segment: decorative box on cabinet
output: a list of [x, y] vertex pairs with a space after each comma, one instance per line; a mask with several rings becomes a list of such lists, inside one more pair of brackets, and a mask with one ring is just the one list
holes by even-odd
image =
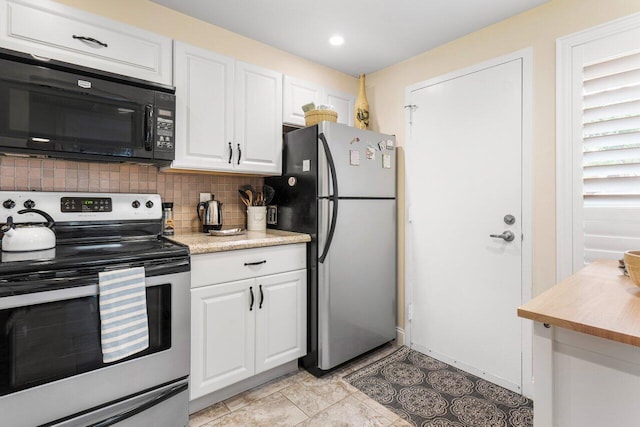
[[301, 107], [306, 104], [312, 102], [317, 105], [322, 104], [326, 104], [334, 106], [338, 114], [338, 122], [353, 126], [353, 114], [355, 102], [355, 96], [339, 91], [323, 87], [317, 84], [285, 75], [283, 87], [283, 123], [301, 126], [305, 125], [304, 113]]
[[282, 127], [282, 74], [197, 47], [176, 41], [174, 45], [174, 69], [176, 92], [176, 158], [170, 169], [181, 170], [214, 171], [249, 174], [276, 175], [281, 173]]
[[192, 256], [192, 287], [191, 291], [192, 307], [190, 400], [196, 399], [303, 356], [306, 352], [306, 244], [287, 245], [198, 255]]
[[149, 81], [172, 85], [172, 52], [171, 39], [48, 0], [0, 0], [0, 47], [29, 53], [40, 57], [54, 59]]

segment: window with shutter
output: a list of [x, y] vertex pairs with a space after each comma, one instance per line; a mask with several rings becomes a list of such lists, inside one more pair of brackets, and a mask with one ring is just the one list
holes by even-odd
[[629, 53], [624, 55], [587, 64], [583, 67], [582, 142], [582, 161], [584, 253], [585, 264], [600, 258], [619, 259], [625, 250], [640, 248], [640, 215], [640, 53]]
[[560, 38], [557, 42], [557, 72], [556, 207], [557, 279], [562, 280], [596, 259], [620, 260], [625, 250], [640, 250], [640, 13], [622, 18]]

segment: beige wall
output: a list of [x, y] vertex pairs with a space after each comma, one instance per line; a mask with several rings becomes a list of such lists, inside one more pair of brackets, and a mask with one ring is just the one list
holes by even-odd
[[[555, 71], [555, 43], [557, 38], [627, 15], [640, 12], [640, 0], [553, 0], [546, 4], [375, 73], [367, 76], [367, 94], [370, 105], [373, 127], [383, 132], [396, 134], [400, 145], [406, 142], [405, 113], [403, 107], [406, 103], [405, 94], [406, 86], [528, 47], [532, 47], [534, 56], [534, 78], [533, 203], [533, 291], [535, 296], [555, 283]], [[399, 324], [403, 325], [403, 314], [399, 313]]]
[[[59, 160], [17, 159], [10, 157], [0, 157], [0, 190], [57, 191], [90, 191], [159, 193], [164, 201], [173, 201], [177, 232], [200, 231], [195, 207], [200, 192], [210, 192], [223, 202], [223, 218], [225, 226], [246, 226], [246, 217], [236, 189], [242, 184], [251, 184], [260, 188], [263, 180], [258, 176], [164, 173], [152, 166], [121, 164], [102, 164]], [[146, 0], [57, 0], [61, 3], [211, 50], [331, 88], [356, 95], [359, 81], [354, 77], [311, 62], [168, 9]]]
[[[552, 0], [547, 4], [476, 32], [383, 70], [367, 76], [367, 94], [371, 109], [373, 129], [397, 135], [400, 146], [405, 143], [405, 123], [404, 119], [405, 91], [407, 86], [436, 76], [527, 47], [534, 48], [534, 133], [533, 152], [534, 206], [533, 229], [533, 278], [534, 294], [538, 294], [555, 283], [555, 40], [559, 37], [629, 14], [640, 12], [640, 0]], [[172, 11], [146, 0], [56, 0], [62, 3], [82, 9], [253, 63], [346, 92], [357, 93], [357, 80], [352, 77]], [[403, 274], [400, 268], [399, 323], [403, 327]], [[401, 191], [398, 198], [401, 205], [404, 196]], [[399, 231], [403, 233], [404, 225], [399, 223]], [[401, 257], [404, 243], [400, 241]]]
[[320, 65], [196, 19], [169, 9], [147, 0], [55, 0], [61, 3], [159, 34], [248, 62], [348, 93], [357, 94], [358, 86], [357, 78]]

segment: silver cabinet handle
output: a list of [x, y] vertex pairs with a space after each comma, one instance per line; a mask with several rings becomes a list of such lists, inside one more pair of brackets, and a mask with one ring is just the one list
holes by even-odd
[[490, 237], [495, 238], [501, 238], [506, 241], [509, 242], [514, 240], [515, 236], [511, 231], [505, 231], [501, 234], [491, 234]]

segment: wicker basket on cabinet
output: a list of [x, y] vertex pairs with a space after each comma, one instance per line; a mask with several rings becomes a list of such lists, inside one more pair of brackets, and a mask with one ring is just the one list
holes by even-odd
[[311, 110], [305, 113], [305, 125], [310, 126], [314, 125], [322, 121], [337, 122], [338, 115], [336, 111], [330, 110]]

